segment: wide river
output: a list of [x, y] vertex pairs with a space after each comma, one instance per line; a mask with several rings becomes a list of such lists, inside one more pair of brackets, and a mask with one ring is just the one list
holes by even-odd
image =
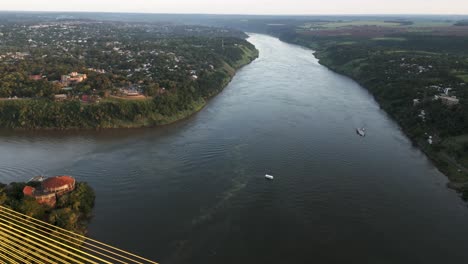
[[[284, 43], [275, 38], [262, 35], [252, 35], [249, 40], [260, 50], [260, 58], [240, 70], [229, 86], [202, 110], [189, 119], [169, 126], [147, 129], [70, 132], [0, 132], [0, 182], [24, 181], [35, 175], [51, 175], [68, 174], [88, 183], [96, 190], [97, 198], [89, 236], [165, 263], [458, 263], [468, 263], [468, 208], [455, 192], [446, 188], [447, 180], [406, 137], [366, 90], [350, 79], [337, 74], [320, 65], [311, 50]], [[367, 137], [358, 137], [355, 127], [367, 127]], [[275, 175], [273, 182], [263, 178], [266, 173]]]

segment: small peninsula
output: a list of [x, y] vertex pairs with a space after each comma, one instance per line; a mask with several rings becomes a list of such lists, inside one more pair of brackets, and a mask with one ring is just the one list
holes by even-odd
[[47, 178], [40, 176], [32, 179], [26, 183], [22, 182], [14, 182], [7, 185], [0, 183], [0, 205], [10, 208], [16, 211], [79, 234], [86, 234], [87, 230], [87, 225], [92, 216], [92, 210], [94, 206], [95, 196], [93, 189], [86, 182], [76, 182], [74, 178], [70, 176], [57, 176]]

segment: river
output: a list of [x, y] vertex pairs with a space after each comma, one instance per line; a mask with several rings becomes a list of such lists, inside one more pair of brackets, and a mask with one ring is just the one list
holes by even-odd
[[[95, 189], [97, 196], [93, 219], [89, 227], [89, 236], [165, 263], [465, 263], [468, 259], [468, 209], [457, 193], [445, 187], [447, 180], [407, 138], [364, 88], [348, 78], [337, 74], [320, 65], [311, 50], [281, 42], [277, 38], [261, 35], [252, 35], [249, 40], [260, 50], [260, 58], [240, 70], [228, 87], [201, 111], [190, 118], [172, 125], [156, 128], [121, 130], [54, 132], [0, 132], [0, 182], [24, 181], [35, 175], [69, 174], [81, 181], [86, 181]], [[355, 127], [367, 127], [367, 137], [358, 137]], [[273, 182], [263, 178], [266, 173], [275, 175]]]

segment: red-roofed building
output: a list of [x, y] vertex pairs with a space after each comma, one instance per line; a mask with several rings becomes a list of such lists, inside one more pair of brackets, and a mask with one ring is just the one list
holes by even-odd
[[57, 198], [55, 193], [43, 193], [39, 194], [35, 194], [34, 197], [39, 204], [46, 204], [52, 207], [54, 207], [56, 203]]
[[29, 78], [30, 79], [35, 81], [39, 81], [40, 80], [43, 78], [42, 75], [30, 75]]
[[64, 193], [74, 190], [75, 186], [75, 180], [73, 177], [67, 176], [56, 176], [49, 178], [45, 179], [42, 183], [42, 188], [44, 192], [52, 193], [51, 192], [58, 194], [57, 195], [65, 194]]
[[30, 196], [33, 197], [33, 193], [34, 195], [35, 188], [34, 188], [30, 186], [25, 186], [23, 190], [23, 194], [26, 196]]
[[70, 176], [57, 176], [49, 178], [42, 181], [41, 186], [36, 189], [30, 186], [25, 186], [22, 193], [26, 196], [34, 197], [38, 203], [42, 204], [46, 204], [52, 207], [54, 207], [57, 201], [57, 197], [74, 190], [75, 186], [75, 179]]
[[40, 204], [45, 204], [54, 207], [56, 203], [56, 194], [54, 193], [45, 193], [40, 189], [39, 188], [36, 192], [36, 189], [30, 186], [25, 186], [23, 190], [23, 194], [26, 196], [32, 197], [36, 199], [36, 201]]

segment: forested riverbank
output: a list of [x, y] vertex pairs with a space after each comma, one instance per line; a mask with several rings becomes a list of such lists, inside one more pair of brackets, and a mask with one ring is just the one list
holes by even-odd
[[[396, 120], [406, 134], [434, 163], [451, 180], [448, 186], [462, 192], [464, 198], [468, 198], [468, 115], [466, 76], [468, 70], [467, 55], [465, 47], [467, 36], [452, 35], [450, 31], [445, 32], [445, 36], [434, 36], [430, 33], [412, 32], [388, 33], [383, 29], [368, 32], [363, 35], [359, 28], [352, 28], [334, 31], [330, 30], [325, 33], [295, 32], [289, 31], [280, 35], [282, 40], [313, 49], [320, 63], [330, 69], [353, 79], [369, 90], [385, 111]], [[349, 30], [348, 34], [343, 35], [343, 30]]]
[[157, 97], [140, 100], [110, 99], [103, 99], [98, 103], [84, 103], [78, 100], [73, 100], [61, 102], [57, 102], [47, 99], [0, 100], [0, 123], [3, 128], [24, 129], [85, 129], [108, 128], [123, 128], [144, 127], [168, 124], [187, 117], [201, 109], [211, 97], [221, 92], [234, 76], [236, 71], [253, 60], [258, 56], [258, 52], [253, 48], [244, 50], [240, 58], [231, 64], [225, 63], [223, 67], [215, 72], [199, 76], [198, 80], [190, 86], [182, 86]]

